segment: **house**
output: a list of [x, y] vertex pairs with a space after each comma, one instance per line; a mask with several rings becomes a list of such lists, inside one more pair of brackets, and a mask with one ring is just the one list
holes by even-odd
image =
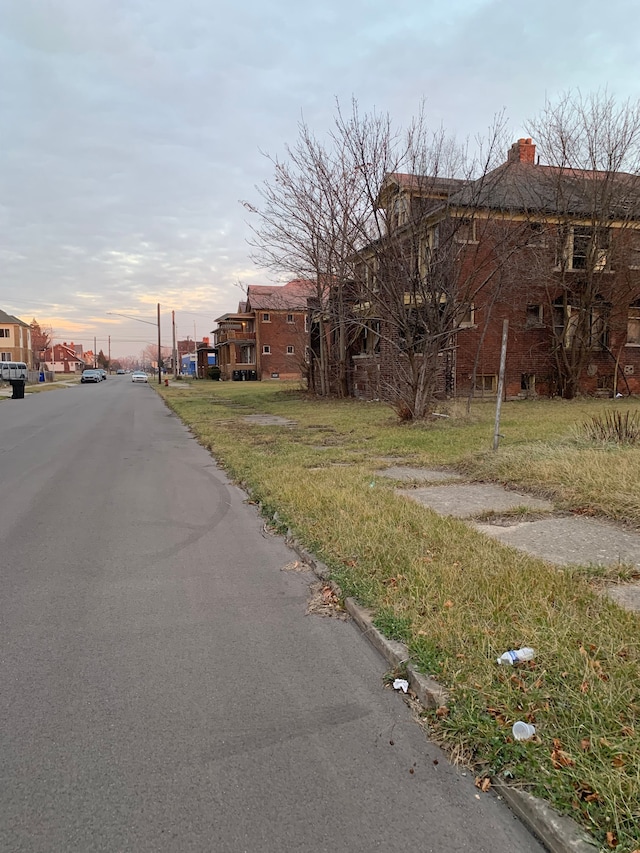
[[387, 233], [359, 250], [354, 262], [354, 283], [343, 291], [344, 311], [349, 317], [348, 373], [350, 393], [362, 399], [395, 399], [402, 385], [410, 392], [419, 380], [438, 396], [471, 395], [496, 399], [503, 323], [508, 320], [508, 341], [504, 395], [513, 398], [544, 394], [571, 397], [578, 393], [605, 395], [640, 392], [640, 179], [632, 174], [540, 165], [532, 139], [519, 139], [510, 149], [505, 162], [475, 182], [390, 173], [382, 186], [377, 204], [386, 212]]
[[29, 367], [33, 367], [33, 356], [31, 346], [31, 330], [29, 325], [18, 318], [0, 309], [0, 361], [10, 361], [26, 363]]
[[253, 285], [248, 287], [246, 300], [239, 303], [238, 312], [226, 314], [216, 319], [217, 328], [212, 332], [222, 379], [241, 380], [300, 380], [306, 373], [307, 348], [309, 333], [307, 300], [316, 292], [314, 282], [297, 279], [280, 286], [265, 286]]
[[55, 373], [81, 373], [87, 365], [93, 366], [93, 359], [87, 361], [86, 357], [82, 355], [82, 346], [77, 347], [73, 342], [68, 344], [65, 342], [61, 344], [55, 344], [43, 351], [41, 355], [41, 362], [45, 364], [47, 369]]

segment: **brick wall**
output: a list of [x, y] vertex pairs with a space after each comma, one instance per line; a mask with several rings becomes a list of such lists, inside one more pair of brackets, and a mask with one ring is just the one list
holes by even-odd
[[[290, 311], [256, 310], [256, 338], [258, 371], [261, 379], [299, 380], [303, 377], [305, 350], [308, 340], [308, 335], [305, 331], [305, 311]], [[264, 353], [264, 346], [269, 346], [270, 353]], [[288, 353], [288, 347], [293, 347], [293, 353]], [[268, 315], [268, 321], [263, 318]]]

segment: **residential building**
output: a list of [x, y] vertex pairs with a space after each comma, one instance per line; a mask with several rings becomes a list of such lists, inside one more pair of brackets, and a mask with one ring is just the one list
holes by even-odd
[[[505, 397], [561, 394], [570, 397], [578, 393], [605, 395], [640, 392], [640, 178], [630, 174], [541, 165], [532, 139], [519, 139], [510, 149], [506, 162], [474, 183], [393, 173], [386, 178], [378, 203], [386, 212], [387, 234], [357, 253], [353, 285], [344, 289], [345, 314], [349, 316], [349, 388], [355, 397], [392, 399], [400, 383], [410, 384], [422, 369], [429, 374], [437, 396], [472, 395], [496, 399], [503, 324], [508, 319]], [[440, 338], [433, 359], [422, 345], [431, 336]]]
[[86, 357], [82, 355], [82, 346], [78, 347], [72, 342], [68, 344], [65, 342], [61, 344], [54, 344], [42, 352], [40, 357], [41, 363], [47, 370], [58, 374], [81, 373], [85, 367], [93, 367], [93, 359], [87, 361]]
[[313, 282], [297, 279], [280, 286], [248, 286], [246, 301], [240, 302], [237, 312], [226, 314], [216, 319], [217, 328], [212, 332], [222, 379], [241, 380], [298, 380], [306, 376], [306, 363], [309, 334], [307, 301], [316, 290]]
[[33, 356], [31, 348], [31, 332], [30, 325], [0, 309], [0, 361], [7, 361], [24, 362], [31, 368], [33, 364]]

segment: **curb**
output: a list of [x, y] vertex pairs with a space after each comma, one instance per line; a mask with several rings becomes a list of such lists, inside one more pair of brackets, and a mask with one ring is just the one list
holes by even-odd
[[[561, 815], [544, 801], [516, 788], [510, 786], [496, 778], [491, 778], [492, 787], [516, 816], [550, 853], [596, 853], [602, 848], [570, 817]], [[410, 657], [408, 649], [403, 643], [388, 639], [374, 626], [372, 612], [358, 604], [351, 596], [344, 600], [345, 609], [367, 639], [389, 664], [393, 668], [405, 666], [410, 687], [420, 704], [426, 709], [436, 709], [447, 704], [448, 692], [435, 680], [416, 671], [409, 661]], [[294, 539], [289, 531], [285, 542], [316, 575], [321, 580], [330, 581], [330, 572], [327, 566], [320, 562]], [[339, 587], [332, 582], [332, 588], [340, 595]]]

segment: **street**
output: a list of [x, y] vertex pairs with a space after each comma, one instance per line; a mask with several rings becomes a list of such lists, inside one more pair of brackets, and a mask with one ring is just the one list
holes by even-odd
[[495, 796], [477, 791], [471, 773], [451, 766], [438, 748], [429, 742], [400, 697], [382, 686], [385, 664], [351, 622], [304, 614], [313, 575], [281, 570], [296, 557], [278, 537], [265, 536], [257, 511], [149, 387], [132, 383], [129, 376], [111, 376], [106, 382], [28, 395], [25, 400], [0, 400], [0, 480], [4, 497], [0, 514], [1, 624], [0, 679], [1, 850], [16, 853], [114, 851], [205, 851], [247, 853], [396, 850], [537, 853], [542, 849]]

